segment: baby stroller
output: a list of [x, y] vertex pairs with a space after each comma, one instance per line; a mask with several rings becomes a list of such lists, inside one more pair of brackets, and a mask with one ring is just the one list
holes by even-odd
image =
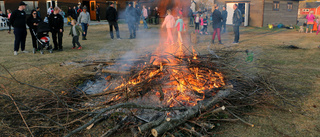
[[[43, 49], [45, 49], [49, 51], [49, 53], [52, 53], [53, 51], [52, 45], [50, 45], [50, 36], [49, 38], [50, 27], [48, 23], [44, 22], [40, 22], [38, 25], [38, 28], [36, 33], [34, 30], [32, 30], [34, 34], [35, 35], [38, 42], [38, 50], [40, 50], [40, 53], [43, 54], [44, 54]], [[34, 51], [33, 51], [34, 53], [36, 52]]]

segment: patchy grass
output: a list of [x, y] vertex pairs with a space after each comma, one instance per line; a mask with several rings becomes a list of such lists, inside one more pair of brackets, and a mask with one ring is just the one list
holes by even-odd
[[[241, 123], [227, 123], [217, 129], [217, 135], [228, 136], [318, 136], [320, 131], [320, 115], [319, 111], [320, 89], [320, 61], [319, 36], [312, 34], [298, 33], [297, 30], [256, 28], [252, 27], [241, 28], [240, 45], [231, 45], [233, 40], [232, 27], [228, 27], [228, 33], [222, 35], [222, 41], [225, 45], [210, 45], [212, 35], [206, 35], [200, 36], [199, 44], [194, 45], [195, 50], [202, 54], [209, 54], [208, 47], [212, 49], [221, 50], [219, 49], [238, 51], [243, 51], [247, 49], [254, 52], [254, 61], [250, 63], [245, 62], [246, 54], [243, 52], [238, 52], [234, 57], [234, 66], [249, 76], [256, 76], [257, 73], [270, 76], [270, 80], [275, 86], [277, 91], [281, 96], [270, 98], [270, 103], [277, 104], [272, 107], [262, 104], [253, 108], [255, 109], [243, 118], [249, 122], [255, 124], [254, 128], [245, 125]], [[107, 25], [89, 26], [88, 41], [79, 40], [83, 46], [83, 50], [72, 50], [71, 39], [68, 35], [70, 27], [66, 27], [63, 41], [64, 51], [51, 54], [46, 52], [44, 55], [30, 53], [13, 56], [13, 48], [14, 34], [9, 35], [6, 31], [0, 31], [1, 50], [0, 53], [0, 63], [6, 67], [18, 80], [41, 87], [50, 89], [58, 93], [72, 88], [79, 83], [79, 79], [87, 77], [81, 72], [85, 69], [71, 66], [59, 67], [60, 63], [72, 60], [79, 60], [110, 59], [133, 54], [137, 56], [145, 54], [147, 52], [152, 52], [159, 46], [159, 37], [162, 33], [158, 32], [159, 26], [151, 26], [151, 29], [138, 31], [138, 38], [133, 40], [125, 39], [129, 37], [126, 24], [120, 24], [120, 34], [123, 40], [112, 40], [110, 39]], [[3, 84], [14, 98], [27, 104], [26, 100], [46, 97], [49, 93], [23, 86], [4, 78], [0, 78], [0, 84]], [[10, 124], [17, 123], [23, 125], [19, 115], [12, 115], [17, 121], [5, 121], [8, 119], [2, 118], [0, 126], [1, 130], [4, 135], [14, 135], [13, 132], [28, 134], [27, 131], [16, 130], [11, 128]], [[12, 107], [11, 102], [1, 99], [0, 102], [3, 106], [0, 116], [5, 116], [9, 113], [13, 113], [16, 110], [5, 110]], [[26, 50], [31, 51], [32, 49], [30, 34], [28, 34], [27, 41]], [[304, 49], [292, 49], [280, 48], [289, 45], [294, 45]], [[10, 77], [2, 67], [0, 70], [0, 76]], [[93, 131], [101, 135], [102, 131]], [[5, 91], [0, 89], [2, 93]]]

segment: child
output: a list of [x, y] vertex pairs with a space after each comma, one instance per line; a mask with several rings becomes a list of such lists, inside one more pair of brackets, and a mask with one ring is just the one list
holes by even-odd
[[73, 41], [72, 39], [73, 48], [71, 49], [75, 49], [76, 48], [75, 44], [79, 45], [78, 46], [79, 51], [81, 48], [82, 50], [81, 44], [80, 46], [79, 40], [80, 32], [84, 34], [86, 33], [84, 32], [83, 31], [77, 24], [76, 26], [77, 21], [76, 20], [72, 20], [71, 23], [72, 26], [69, 34], [70, 35], [74, 36], [73, 37]]
[[163, 28], [165, 25], [167, 29], [167, 42], [165, 43], [169, 44], [170, 41], [172, 46], [174, 43], [172, 34], [172, 30], [174, 27], [175, 20], [173, 16], [171, 14], [171, 10], [167, 10], [167, 16], [166, 16], [164, 21], [161, 27]]
[[185, 29], [184, 27], [185, 27], [182, 18], [181, 20], [181, 15], [178, 15], [177, 17], [178, 19], [175, 24], [175, 27], [177, 27], [178, 35], [178, 41], [180, 44], [184, 44], [183, 43], [181, 35], [181, 31]]
[[202, 30], [201, 31], [202, 33], [208, 35], [207, 29], [208, 23], [208, 18], [206, 14], [205, 13], [201, 23], [203, 26]]
[[73, 19], [70, 14], [67, 18], [67, 24], [70, 25], [71, 25], [71, 22]]
[[200, 35], [204, 34], [203, 33], [202, 31], [204, 27], [203, 24], [204, 26], [203, 21], [203, 16], [205, 15], [201, 14], [200, 19], [200, 27], [201, 25]]
[[195, 32], [198, 33], [199, 33], [200, 17], [199, 13], [197, 13], [195, 19]]

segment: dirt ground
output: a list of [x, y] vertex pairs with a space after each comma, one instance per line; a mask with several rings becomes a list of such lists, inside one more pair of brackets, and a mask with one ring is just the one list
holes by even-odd
[[[222, 35], [222, 41], [224, 45], [214, 45], [210, 44], [212, 35], [203, 35], [199, 36], [199, 43], [194, 46], [194, 49], [201, 54], [210, 54], [209, 49], [219, 50], [221, 49], [237, 51], [243, 51], [247, 49], [254, 53], [254, 58], [252, 63], [245, 62], [246, 54], [243, 52], [238, 53], [236, 63], [233, 67], [239, 67], [242, 71], [250, 76], [255, 76], [255, 74], [264, 74], [270, 76], [270, 80], [276, 85], [274, 89], [278, 94], [278, 96], [270, 97], [269, 102], [276, 105], [273, 107], [259, 105], [242, 117], [249, 122], [256, 126], [250, 127], [240, 122], [232, 123], [221, 123], [221, 126], [217, 128], [217, 136], [319, 136], [320, 131], [320, 50], [318, 47], [320, 44], [320, 37], [315, 34], [298, 33], [298, 30], [277, 29], [271, 30], [264, 28], [244, 27], [240, 29], [240, 44], [236, 45], [231, 44], [233, 41], [232, 27], [228, 27], [228, 33]], [[83, 69], [71, 65], [60, 67], [60, 63], [76, 60], [112, 59], [127, 56], [133, 57], [143, 55], [148, 52], [153, 52], [163, 40], [160, 39], [159, 26], [152, 26], [147, 30], [138, 30], [137, 39], [126, 39], [129, 37], [127, 25], [120, 23], [120, 34], [123, 40], [111, 40], [109, 34], [107, 25], [90, 26], [88, 32], [87, 41], [79, 40], [83, 46], [83, 50], [72, 50], [71, 37], [68, 37], [70, 27], [66, 27], [64, 34], [63, 43], [64, 51], [44, 54], [21, 53], [17, 56], [13, 56], [13, 47], [14, 35], [6, 33], [8, 31], [0, 31], [0, 64], [4, 65], [13, 75], [16, 79], [29, 84], [50, 89], [58, 93], [66, 91], [80, 83], [79, 79], [88, 77], [82, 73]], [[4, 85], [5, 89], [10, 92], [14, 99], [21, 100], [22, 102], [28, 98], [36, 99], [45, 97], [48, 93], [25, 86], [20, 85], [3, 77], [10, 77], [3, 68], [0, 68], [0, 85]], [[2, 113], [0, 113], [0, 126], [3, 136], [10, 135], [28, 134], [28, 131], [22, 132], [10, 127], [11, 124], [4, 120], [5, 113], [12, 113], [5, 108], [14, 105], [0, 97], [0, 101], [2, 108]], [[31, 37], [28, 30], [26, 50], [32, 51]], [[290, 46], [291, 44], [302, 49], [289, 49], [285, 47]], [[17, 114], [17, 122], [24, 126], [20, 117]], [[5, 90], [1, 86], [0, 91], [5, 94]], [[30, 125], [31, 130], [37, 125]], [[273, 68], [268, 71], [264, 68]], [[186, 42], [189, 37], [185, 36]], [[209, 27], [210, 32], [213, 30]]]

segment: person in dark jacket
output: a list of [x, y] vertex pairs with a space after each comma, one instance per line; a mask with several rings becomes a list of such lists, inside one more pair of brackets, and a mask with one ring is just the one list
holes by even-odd
[[212, 14], [212, 22], [213, 20], [212, 24], [214, 31], [212, 39], [212, 44], [214, 44], [214, 42], [216, 34], [218, 35], [219, 44], [222, 44], [221, 39], [220, 33], [222, 18], [221, 12], [217, 9], [219, 9], [219, 6], [215, 6], [215, 9], [213, 13]]
[[36, 37], [36, 36], [38, 25], [42, 20], [37, 14], [37, 11], [36, 10], [32, 10], [31, 13], [30, 17], [27, 20], [27, 24], [29, 28], [32, 40], [33, 48], [33, 53], [35, 54], [36, 51], [38, 47], [37, 44], [38, 43]]
[[106, 12], [106, 19], [108, 20], [110, 32], [111, 39], [114, 39], [113, 31], [113, 27], [114, 27], [116, 31], [117, 39], [120, 39], [119, 29], [117, 21], [118, 19], [118, 15], [116, 9], [114, 7], [114, 3], [111, 2], [109, 7]]
[[160, 14], [158, 8], [159, 7], [155, 7], [154, 11], [155, 21], [154, 21], [157, 26], [159, 24], [159, 20]]
[[37, 7], [36, 9], [37, 15], [40, 19], [41, 18], [40, 7]]
[[77, 7], [75, 6], [74, 5], [73, 10], [74, 12], [72, 13], [74, 13], [72, 17], [74, 19], [77, 21], [77, 16], [78, 18], [77, 13]]
[[240, 36], [239, 31], [239, 26], [240, 26], [242, 22], [242, 17], [240, 16], [242, 16], [241, 12], [238, 8], [238, 5], [236, 4], [235, 3], [233, 7], [234, 11], [233, 16], [233, 22], [232, 20], [233, 24], [233, 29], [235, 36], [233, 44], [238, 44], [239, 42], [239, 34]]
[[226, 24], [228, 13], [226, 10], [226, 8], [224, 5], [222, 13], [222, 17], [223, 21], [222, 22], [222, 26], [223, 28], [222, 33], [225, 33], [226, 31]]
[[142, 11], [139, 6], [140, 5], [136, 5], [136, 9], [135, 7], [136, 13], [136, 20], [135, 29], [138, 30], [139, 28], [140, 21], [142, 13]]
[[70, 7], [68, 7], [67, 16], [71, 16], [73, 19], [75, 12], [71, 7]]
[[189, 22], [189, 26], [193, 26], [194, 20], [193, 12], [191, 8], [191, 6], [188, 13], [188, 17], [190, 18]]
[[125, 14], [126, 18], [126, 22], [127, 22], [130, 34], [130, 39], [132, 39], [136, 37], [136, 29], [135, 27], [137, 14], [136, 10], [133, 6], [133, 3], [131, 2], [129, 2], [129, 6], [126, 9]]
[[[96, 7], [96, 18], [99, 23], [100, 21], [100, 8], [98, 4]], [[110, 6], [111, 4], [112, 3], [113, 4], [111, 1]]]
[[23, 3], [25, 2], [21, 2], [19, 3], [19, 7], [17, 10], [13, 11], [10, 18], [10, 22], [14, 28], [15, 39], [14, 44], [14, 55], [18, 55], [19, 47], [20, 43], [21, 45], [21, 50], [23, 53], [27, 53], [29, 52], [25, 51], [25, 45], [27, 33], [26, 28], [26, 14], [24, 10], [25, 9], [27, 4]]
[[[54, 44], [54, 49], [52, 50], [56, 50], [63, 51], [62, 42], [63, 32], [63, 28], [64, 24], [63, 17], [59, 14], [60, 10], [60, 8], [59, 7], [55, 7], [54, 10], [53, 15], [52, 13], [49, 17], [49, 24], [51, 28], [53, 42]], [[57, 40], [57, 34], [58, 36], [58, 43]]]

